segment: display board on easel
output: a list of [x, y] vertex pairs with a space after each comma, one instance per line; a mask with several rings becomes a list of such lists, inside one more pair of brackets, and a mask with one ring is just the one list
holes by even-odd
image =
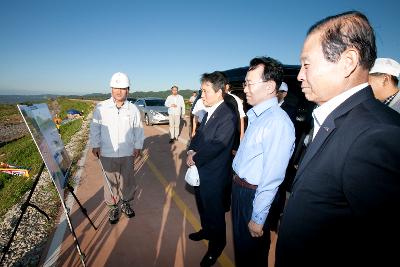
[[69, 157], [55, 125], [49, 110], [47, 104], [35, 104], [30, 106], [22, 105], [18, 105], [18, 107], [39, 151], [46, 166], [61, 198], [64, 199], [64, 189], [68, 171], [71, 165], [71, 161]]
[[79, 205], [81, 210], [95, 229], [97, 229], [88, 215], [86, 210], [79, 201], [73, 191], [73, 187], [68, 183], [69, 171], [71, 166], [71, 162], [52, 117], [47, 104], [36, 104], [32, 105], [17, 105], [20, 112], [39, 151], [44, 163], [41, 168], [34, 182], [34, 184], [26, 201], [22, 206], [22, 211], [12, 234], [3, 252], [1, 262], [4, 260], [19, 225], [28, 206], [35, 208], [49, 219], [47, 215], [37, 206], [29, 202], [43, 170], [44, 166], [46, 166], [59, 195], [66, 217], [69, 228], [73, 236], [82, 265], [85, 266], [85, 256], [82, 252], [69, 216], [69, 210], [64, 200], [64, 188], [68, 189]]

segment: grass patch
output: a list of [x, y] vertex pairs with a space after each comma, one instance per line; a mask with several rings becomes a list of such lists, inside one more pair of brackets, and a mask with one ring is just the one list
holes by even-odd
[[8, 144], [0, 148], [0, 160], [15, 165], [30, 168], [30, 178], [8, 175], [10, 174], [0, 173], [0, 180], [4, 186], [0, 190], [0, 217], [2, 217], [8, 210], [11, 207], [20, 200], [24, 193], [28, 191], [32, 186], [34, 174], [37, 174], [42, 163], [42, 160], [34, 142], [30, 136], [26, 136], [16, 141]]
[[80, 130], [82, 126], [82, 119], [77, 119], [65, 124], [64, 124], [60, 126], [60, 130], [61, 138], [64, 144], [70, 143], [69, 142], [74, 134]]
[[3, 121], [5, 117], [8, 116], [20, 113], [18, 111], [18, 109], [16, 105], [2, 104], [4, 105], [0, 105], [0, 119], [1, 117]]
[[59, 116], [65, 119], [67, 110], [71, 109], [75, 109], [82, 112], [84, 116], [85, 116], [90, 113], [94, 106], [94, 104], [90, 102], [77, 100], [72, 100], [62, 97], [61, 97], [57, 99], [57, 101], [60, 107], [60, 112]]

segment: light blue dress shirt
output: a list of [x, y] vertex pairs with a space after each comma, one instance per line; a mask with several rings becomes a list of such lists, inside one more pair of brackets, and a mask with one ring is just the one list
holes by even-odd
[[234, 170], [239, 177], [254, 185], [258, 185], [253, 203], [252, 221], [258, 224], [264, 224], [270, 208], [279, 186], [284, 179], [287, 166], [294, 149], [295, 131], [293, 124], [286, 112], [279, 107], [277, 98], [271, 98], [255, 106], [247, 112], [248, 120], [248, 125], [232, 165]]

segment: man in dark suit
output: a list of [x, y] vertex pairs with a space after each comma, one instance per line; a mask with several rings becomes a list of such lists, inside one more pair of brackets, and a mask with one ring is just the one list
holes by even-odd
[[237, 127], [237, 119], [235, 114], [224, 102], [223, 98], [226, 79], [222, 73], [217, 71], [209, 74], [203, 74], [201, 81], [202, 95], [201, 93], [202, 100], [207, 108], [207, 112], [189, 147], [187, 162], [188, 166], [196, 165], [199, 173], [200, 181], [200, 185], [195, 188], [195, 196], [201, 222], [202, 229], [198, 232], [189, 235], [190, 239], [196, 241], [208, 238], [209, 242], [208, 250], [200, 264], [202, 266], [210, 266], [214, 264], [222, 252], [226, 244], [226, 232], [224, 200], [226, 185], [231, 181], [231, 170], [232, 156], [231, 154], [235, 136], [235, 130]]
[[400, 157], [400, 115], [375, 99], [371, 88], [368, 84], [368, 74], [376, 57], [375, 36], [367, 18], [356, 10], [326, 18], [312, 26], [308, 32], [301, 55], [301, 69], [298, 76], [302, 89], [307, 99], [319, 105], [313, 112], [314, 128], [312, 139], [301, 162], [293, 184], [293, 188], [282, 218], [278, 234], [276, 253], [276, 266], [391, 266], [398, 261], [398, 242], [400, 235], [400, 222], [398, 212], [400, 208], [400, 170], [398, 161]]

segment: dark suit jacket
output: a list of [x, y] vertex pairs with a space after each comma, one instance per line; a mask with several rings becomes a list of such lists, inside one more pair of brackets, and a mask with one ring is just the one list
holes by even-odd
[[200, 183], [200, 189], [210, 191], [217, 190], [221, 190], [220, 186], [224, 185], [232, 177], [229, 177], [232, 160], [231, 152], [235, 135], [235, 130], [237, 126], [237, 121], [236, 116], [230, 108], [223, 102], [218, 107], [206, 123], [204, 118], [196, 134], [193, 138], [189, 147], [189, 150], [193, 150], [197, 153], [193, 158], [199, 171]]
[[400, 222], [399, 218], [400, 206], [400, 115], [375, 99], [369, 86], [353, 95], [333, 111], [324, 122], [313, 141], [308, 147], [295, 178], [292, 193], [284, 212], [280, 226], [276, 251], [276, 266], [385, 266], [389, 262], [397, 262]]
[[231, 95], [227, 93], [224, 96], [224, 101], [228, 106], [235, 114], [237, 119], [237, 127], [236, 127], [234, 140], [233, 149], [237, 151], [240, 143], [240, 115], [238, 105], [236, 99]]
[[234, 140], [237, 119], [232, 110], [223, 102], [222, 102], [207, 121], [208, 114], [204, 117], [200, 126], [188, 147], [196, 152], [193, 158], [196, 164], [199, 174], [200, 180], [200, 184], [195, 190], [196, 203], [198, 208], [202, 229], [208, 240], [210, 241], [208, 251], [217, 255], [221, 253], [225, 246], [226, 242], [226, 235], [225, 212], [227, 206], [226, 199], [226, 188], [232, 180], [231, 170], [232, 158], [231, 152]]
[[281, 106], [282, 109], [287, 113], [291, 120], [294, 125], [296, 124], [296, 122], [297, 108], [286, 101], [284, 101]]

